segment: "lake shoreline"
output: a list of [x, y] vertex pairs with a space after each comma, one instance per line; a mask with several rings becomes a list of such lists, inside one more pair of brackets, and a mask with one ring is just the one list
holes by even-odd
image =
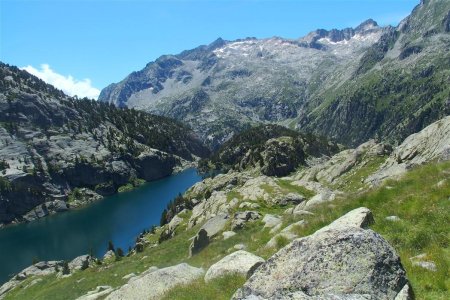
[[196, 169], [189, 168], [183, 171], [167, 177], [146, 183], [130, 191], [115, 194], [81, 208], [71, 209], [63, 213], [58, 213], [26, 223], [13, 224], [6, 226], [0, 230], [0, 252], [7, 254], [0, 261], [4, 266], [0, 272], [0, 284], [10, 279], [10, 274], [16, 274], [30, 265], [34, 261], [71, 260], [76, 257], [89, 253], [101, 258], [106, 251], [109, 240], [113, 241], [115, 246], [125, 250], [134, 245], [136, 237], [145, 229], [149, 229], [154, 225], [158, 225], [162, 211], [166, 208], [167, 204], [180, 193], [183, 193], [194, 184], [202, 180]]
[[[189, 169], [196, 169], [197, 171], [198, 160], [192, 161], [193, 162], [182, 160], [180, 164], [174, 167], [171, 174], [149, 181], [145, 181], [141, 184], [136, 185], [131, 188], [124, 191], [119, 191], [120, 187], [112, 194], [108, 195], [102, 195], [96, 194], [100, 197], [95, 198], [85, 201], [77, 201], [75, 206], [72, 202], [71, 204], [68, 198], [65, 202], [67, 209], [61, 211], [49, 210], [47, 214], [30, 220], [23, 218], [20, 220], [15, 220], [8, 224], [0, 223], [0, 231], [9, 227], [33, 222], [41, 219], [51, 217], [51, 216], [72, 211], [79, 210], [83, 209], [99, 201], [103, 201], [107, 197], [113, 196], [118, 194], [123, 193], [129, 192], [137, 189], [147, 184], [161, 180], [176, 175], [185, 171]], [[44, 203], [35, 207], [24, 215], [28, 214], [33, 211], [37, 208], [46, 204]], [[71, 191], [73, 191], [77, 188], [75, 188]]]

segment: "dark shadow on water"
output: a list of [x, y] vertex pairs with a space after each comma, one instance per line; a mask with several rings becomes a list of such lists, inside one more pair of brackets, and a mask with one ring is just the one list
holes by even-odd
[[77, 256], [91, 252], [100, 258], [105, 252], [110, 239], [115, 246], [127, 251], [128, 247], [133, 245], [138, 234], [154, 225], [159, 225], [161, 214], [168, 202], [194, 184], [202, 179], [195, 169], [189, 169], [185, 171], [164, 179], [148, 183], [132, 191], [113, 195], [82, 209], [54, 215], [29, 223], [10, 226], [0, 230], [0, 284], [8, 280], [11, 275], [30, 265], [35, 257], [39, 260], [70, 260]]

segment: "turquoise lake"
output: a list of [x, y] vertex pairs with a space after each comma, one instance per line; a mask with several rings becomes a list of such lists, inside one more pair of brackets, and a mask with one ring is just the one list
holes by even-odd
[[8, 280], [14, 274], [32, 264], [33, 258], [40, 260], [70, 260], [80, 255], [87, 254], [92, 250], [96, 256], [101, 257], [106, 252], [109, 239], [113, 242], [116, 248], [121, 247], [126, 253], [129, 246], [133, 245], [136, 238], [143, 230], [159, 224], [161, 214], [168, 202], [194, 184], [202, 179], [195, 169], [189, 169], [175, 175], [156, 181], [148, 183], [132, 191], [109, 196], [84, 208], [54, 215], [28, 223], [9, 226], [0, 230], [0, 284]]

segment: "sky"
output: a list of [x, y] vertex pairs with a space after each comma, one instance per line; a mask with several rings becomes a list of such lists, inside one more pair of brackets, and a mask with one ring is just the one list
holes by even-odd
[[354, 27], [371, 17], [381, 25], [395, 25], [410, 13], [420, 0], [153, 0], [0, 0], [0, 61], [20, 67], [63, 90], [68, 94], [97, 99], [100, 90], [111, 83], [120, 81], [130, 73], [142, 69], [148, 63], [165, 54], [176, 54], [184, 50], [210, 43], [219, 37], [228, 40], [249, 37], [266, 38], [274, 36], [289, 38], [299, 38], [318, 28], [328, 29]]

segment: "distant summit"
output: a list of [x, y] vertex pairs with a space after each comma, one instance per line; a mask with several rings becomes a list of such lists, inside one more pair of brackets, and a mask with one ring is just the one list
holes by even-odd
[[178, 55], [162, 56], [139, 71], [131, 74], [119, 83], [111, 84], [101, 92], [99, 100], [123, 107], [131, 107], [174, 118], [187, 123], [212, 147], [217, 147], [237, 132], [257, 123], [276, 123], [325, 135], [347, 145], [356, 145], [370, 138], [380, 138], [395, 142], [420, 129], [448, 113], [447, 96], [450, 88], [439, 83], [446, 80], [446, 73], [449, 69], [450, 54], [447, 50], [450, 37], [450, 1], [431, 0], [422, 2], [398, 27], [381, 27], [372, 19], [363, 22], [355, 28], [325, 30], [320, 28], [299, 39], [286, 39], [278, 37], [263, 39], [250, 38], [228, 41], [219, 38], [211, 44], [184, 51]]

